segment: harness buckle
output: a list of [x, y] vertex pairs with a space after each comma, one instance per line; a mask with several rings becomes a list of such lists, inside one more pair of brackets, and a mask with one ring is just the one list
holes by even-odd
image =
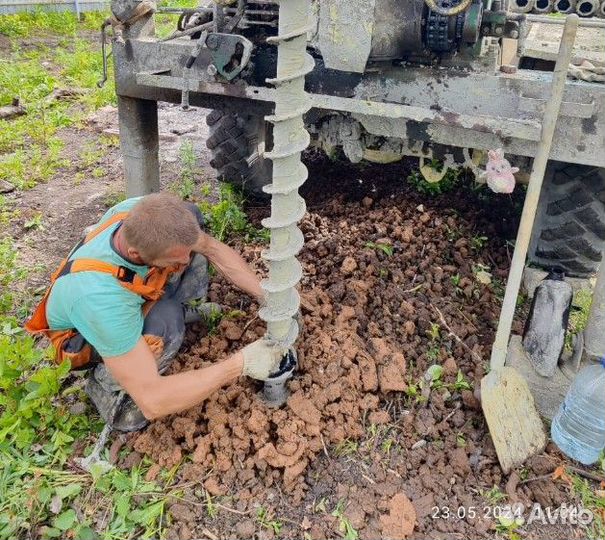
[[129, 268], [123, 266], [119, 266], [117, 274], [117, 279], [124, 282], [133, 283], [136, 275], [135, 271]]

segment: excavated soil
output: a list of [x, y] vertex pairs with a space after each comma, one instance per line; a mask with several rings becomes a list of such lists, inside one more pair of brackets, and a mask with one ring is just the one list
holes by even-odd
[[[477, 393], [494, 334], [510, 255], [501, 229], [515, 225], [516, 199], [488, 197], [482, 201], [468, 189], [427, 201], [405, 186], [403, 166], [358, 169], [338, 164], [338, 178], [347, 178], [347, 196], [337, 194], [345, 180], [331, 181], [331, 162], [311, 163], [313, 184], [306, 187], [310, 210], [301, 225], [307, 243], [300, 256], [305, 276], [300, 286], [305, 298], [304, 329], [298, 343], [299, 373], [289, 384], [291, 395], [285, 408], [268, 409], [260, 397], [258, 384], [245, 378], [216, 393], [202, 405], [152, 424], [127, 442], [133, 450], [126, 466], [146, 455], [158, 466], [171, 467], [181, 462], [180, 474], [191, 504], [173, 504], [171, 537], [272, 537], [276, 531], [257, 515], [259, 506], [282, 525], [278, 536], [321, 538], [347, 535], [346, 522], [357, 530], [360, 538], [452, 537], [493, 537], [496, 524], [486, 492], [497, 485], [510, 501], [556, 506], [568, 498], [564, 490], [549, 479], [519, 484], [519, 475], [502, 475], [481, 411]], [[223, 320], [215, 334], [188, 333], [188, 344], [171, 370], [175, 372], [208, 366], [264, 334], [263, 322], [255, 317], [257, 307], [221, 279], [215, 277], [209, 298], [246, 315]], [[544, 455], [533, 459], [525, 474], [549, 474], [561, 459], [551, 446]], [[433, 363], [443, 366], [443, 379], [431, 390], [418, 384]], [[211, 518], [204, 509], [205, 491], [231, 509]], [[237, 246], [254, 267], [262, 271], [261, 246]], [[447, 507], [452, 514], [462, 507], [477, 509], [475, 518], [449, 519], [434, 507]], [[549, 528], [549, 537], [567, 538], [572, 530]], [[491, 272], [491, 284], [482, 284], [476, 276], [481, 269]], [[251, 209], [255, 219], [266, 215], [268, 209]], [[156, 475], [160, 467], [153, 467], [148, 477]]]

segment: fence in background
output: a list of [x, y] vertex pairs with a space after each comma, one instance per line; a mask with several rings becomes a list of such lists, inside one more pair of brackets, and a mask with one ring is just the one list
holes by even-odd
[[71, 11], [77, 13], [78, 15], [82, 12], [91, 11], [100, 11], [108, 9], [110, 4], [110, 0], [0, 0], [0, 15], [12, 14], [21, 12], [34, 11]]

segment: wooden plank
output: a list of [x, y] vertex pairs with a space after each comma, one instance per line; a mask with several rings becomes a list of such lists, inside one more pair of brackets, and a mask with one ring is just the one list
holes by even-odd
[[[522, 56], [551, 61], [555, 61], [564, 26], [550, 24], [532, 23], [527, 36], [524, 41], [521, 53]], [[605, 65], [605, 28], [581, 27], [578, 28], [572, 61], [574, 62], [585, 59], [596, 65]]]

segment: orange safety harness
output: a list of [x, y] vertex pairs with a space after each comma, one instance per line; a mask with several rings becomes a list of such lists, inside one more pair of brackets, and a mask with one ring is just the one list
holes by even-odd
[[46, 314], [47, 302], [54, 283], [60, 278], [71, 273], [82, 272], [98, 272], [110, 274], [116, 278], [123, 287], [147, 300], [143, 307], [144, 312], [148, 311], [151, 303], [159, 299], [163, 294], [165, 285], [171, 273], [176, 271], [177, 267], [164, 268], [152, 267], [144, 279], [129, 268], [115, 265], [94, 259], [82, 259], [70, 260], [77, 250], [112, 225], [125, 219], [129, 212], [120, 212], [111, 217], [87, 235], [70, 253], [61, 263], [56, 271], [52, 274], [50, 287], [46, 291], [42, 300], [25, 326], [26, 330], [33, 334], [41, 333], [47, 336], [53, 345], [56, 352], [55, 361], [58, 365], [66, 359], [70, 359], [72, 369], [83, 367], [90, 362], [92, 350], [89, 344], [85, 344], [81, 351], [73, 353], [63, 350], [68, 340], [78, 333], [76, 329], [50, 330]]

